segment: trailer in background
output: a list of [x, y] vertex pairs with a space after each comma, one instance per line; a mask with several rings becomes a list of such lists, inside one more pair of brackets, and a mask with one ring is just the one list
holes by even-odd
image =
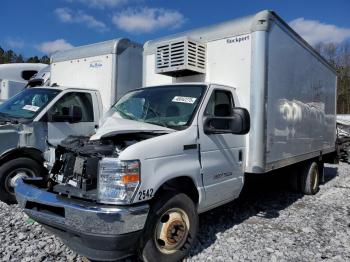
[[27, 84], [29, 79], [39, 72], [39, 71], [48, 66], [47, 65], [38, 63], [13, 63], [11, 64], [4, 64], [0, 65], [0, 101], [1, 103], [23, 90]]
[[69, 86], [98, 89], [101, 95], [103, 102], [104, 111], [108, 110], [115, 102], [117, 99], [130, 90], [140, 87], [140, 79], [142, 79], [142, 45], [138, 44], [127, 39], [119, 39], [78, 47], [65, 51], [63, 51], [53, 54], [51, 58], [51, 84], [62, 86]]

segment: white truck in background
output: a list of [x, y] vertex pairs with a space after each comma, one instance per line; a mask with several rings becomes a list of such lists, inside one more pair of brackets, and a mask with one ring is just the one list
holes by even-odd
[[26, 87], [45, 86], [50, 86], [50, 75], [51, 69], [50, 65], [47, 65], [47, 66], [43, 68], [29, 79]]
[[34, 75], [47, 66], [46, 64], [36, 63], [14, 63], [10, 64], [4, 64], [0, 65], [0, 103], [1, 103], [23, 90], [26, 86], [29, 79]]
[[76, 252], [93, 260], [113, 260], [137, 253], [143, 261], [179, 261], [187, 255], [196, 237], [199, 222], [198, 214], [224, 204], [238, 197], [243, 187], [246, 174], [264, 174], [272, 170], [293, 167], [296, 186], [303, 194], [316, 194], [323, 175], [323, 163], [336, 160], [336, 72], [329, 63], [272, 11], [263, 11], [254, 15], [199, 29], [147, 42], [144, 46], [143, 73], [143, 88], [127, 93], [111, 108], [92, 137], [71, 137], [65, 140], [57, 147], [48, 182], [40, 179], [17, 179], [15, 189], [18, 202], [28, 216], [40, 223]]
[[[86, 135], [92, 132], [98, 126], [100, 118], [122, 94], [138, 87], [142, 84], [142, 46], [127, 39], [116, 39], [108, 41], [74, 48], [69, 50], [56, 53], [51, 57], [50, 74], [43, 72], [38, 76], [43, 85], [38, 87], [35, 79], [31, 82], [35, 87], [26, 89], [8, 100], [0, 106], [0, 200], [10, 204], [15, 202], [13, 178], [25, 176], [31, 177], [44, 176], [48, 173], [43, 167], [43, 160], [42, 153], [51, 145], [57, 145], [61, 140], [69, 135]], [[46, 86], [44, 77], [50, 77], [51, 86]]]

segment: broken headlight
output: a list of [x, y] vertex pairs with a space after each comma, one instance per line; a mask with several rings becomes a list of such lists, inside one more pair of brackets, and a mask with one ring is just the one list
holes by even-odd
[[140, 180], [140, 163], [138, 160], [126, 161], [121, 161], [116, 158], [103, 158], [99, 163], [98, 188], [98, 200], [100, 203], [113, 204], [126, 204], [131, 203], [134, 194], [139, 184]]

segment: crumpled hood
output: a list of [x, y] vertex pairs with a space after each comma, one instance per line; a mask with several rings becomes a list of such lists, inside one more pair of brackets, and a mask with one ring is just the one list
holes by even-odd
[[90, 140], [97, 140], [103, 138], [101, 137], [106, 137], [118, 134], [128, 133], [143, 132], [159, 132], [170, 133], [176, 131], [169, 128], [142, 122], [121, 118], [118, 113], [115, 113], [104, 119], [103, 123], [101, 125], [93, 136], [91, 136]]

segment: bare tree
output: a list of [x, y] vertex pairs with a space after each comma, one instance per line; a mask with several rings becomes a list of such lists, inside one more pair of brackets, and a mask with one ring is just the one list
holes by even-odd
[[340, 44], [332, 43], [320, 43], [315, 46], [315, 49], [333, 65], [336, 70], [338, 74], [337, 97], [337, 113], [342, 114], [350, 114], [350, 46], [349, 42], [345, 42]]

